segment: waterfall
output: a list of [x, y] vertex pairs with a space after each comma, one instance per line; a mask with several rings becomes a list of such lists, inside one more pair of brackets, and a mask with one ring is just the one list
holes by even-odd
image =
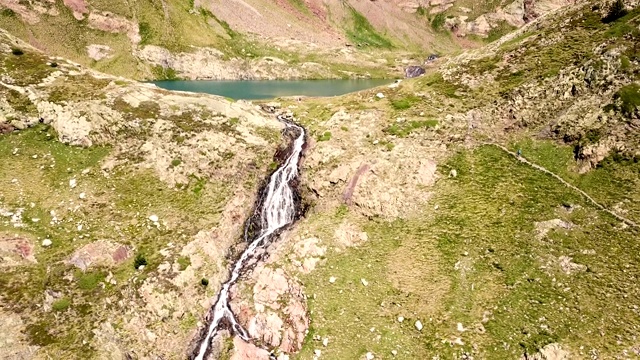
[[249, 239], [249, 233], [245, 230], [245, 242], [250, 243], [233, 266], [229, 280], [223, 284], [216, 301], [210, 312], [210, 322], [205, 335], [200, 341], [196, 350], [191, 358], [195, 360], [204, 360], [209, 350], [210, 344], [221, 326], [223, 321], [230, 326], [230, 330], [245, 341], [249, 342], [250, 338], [248, 333], [237, 320], [229, 305], [230, 288], [235, 284], [246, 268], [256, 260], [256, 250], [265, 248], [273, 241], [274, 235], [277, 231], [290, 224], [295, 220], [296, 210], [296, 202], [294, 190], [290, 183], [298, 177], [298, 165], [305, 141], [305, 130], [280, 114], [277, 119], [284, 123], [286, 128], [299, 132], [293, 143], [290, 152], [284, 162], [270, 177], [267, 185], [262, 192], [263, 201], [259, 202], [256, 211], [259, 216], [259, 230], [255, 238]]

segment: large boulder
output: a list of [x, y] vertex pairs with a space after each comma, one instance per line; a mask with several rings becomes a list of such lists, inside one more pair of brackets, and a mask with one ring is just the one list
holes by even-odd
[[425, 73], [425, 69], [423, 67], [419, 66], [410, 66], [405, 69], [405, 77], [408, 78], [414, 78], [424, 74]]

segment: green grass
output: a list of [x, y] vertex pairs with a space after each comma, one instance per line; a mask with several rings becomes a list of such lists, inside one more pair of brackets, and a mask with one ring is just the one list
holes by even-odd
[[25, 50], [19, 50], [24, 53], [20, 55], [10, 54], [4, 53], [0, 54], [0, 65], [4, 70], [6, 75], [14, 79], [13, 85], [23, 86], [40, 83], [45, 78], [56, 70], [46, 64], [47, 60], [42, 54]]
[[350, 40], [358, 46], [378, 48], [389, 49], [393, 47], [392, 42], [377, 32], [367, 19], [367, 18], [351, 7], [349, 8], [353, 23], [352, 28], [347, 30], [347, 34]]
[[15, 12], [12, 10], [8, 8], [3, 8], [5, 9], [0, 10], [0, 15], [1, 17], [14, 18], [17, 16]]
[[411, 108], [413, 105], [421, 100], [420, 98], [414, 95], [410, 95], [405, 97], [391, 100], [391, 105], [394, 109], [399, 110], [405, 110]]
[[418, 80], [418, 84], [424, 88], [431, 89], [447, 97], [457, 99], [461, 97], [458, 92], [466, 89], [462, 86], [458, 85], [448, 81], [443, 78], [441, 73], [437, 72], [424, 76]]
[[320, 135], [317, 136], [316, 140], [320, 142], [327, 141], [329, 141], [330, 140], [332, 135], [331, 132], [327, 131], [326, 131]]
[[154, 35], [153, 30], [150, 24], [146, 22], [140, 22], [138, 26], [139, 26], [139, 33], [141, 38], [140, 45], [144, 45], [149, 43], [153, 37]]
[[[637, 160], [625, 161], [628, 157], [617, 155], [613, 153], [596, 168], [584, 174], [579, 174], [574, 159], [574, 148], [570, 146], [560, 146], [550, 141], [540, 141], [525, 140], [516, 142], [511, 146], [512, 150], [522, 149], [522, 155], [529, 160], [544, 167], [560, 176], [567, 181], [591, 195], [596, 201], [611, 209], [618, 205], [625, 211], [625, 216], [640, 223], [640, 194], [637, 190], [640, 186], [640, 180], [638, 176], [640, 172], [640, 164]], [[594, 138], [591, 142], [598, 139]]]
[[160, 115], [160, 107], [158, 103], [153, 101], [142, 101], [135, 107], [126, 102], [122, 97], [117, 97], [113, 103], [112, 108], [123, 114], [124, 118], [128, 120], [141, 119], [157, 119]]
[[37, 114], [37, 109], [36, 107], [29, 98], [29, 97], [13, 89], [8, 89], [5, 94], [4, 88], [0, 88], [0, 94], [3, 94], [6, 100], [13, 109], [19, 112], [24, 114], [33, 115]]
[[298, 10], [302, 13], [304, 14], [308, 14], [310, 13], [309, 10], [306, 5], [304, 0], [289, 0], [287, 1], [291, 4]]
[[72, 101], [102, 99], [106, 98], [104, 89], [110, 84], [110, 79], [98, 79], [89, 75], [78, 75], [69, 77], [56, 79], [51, 85], [49, 93], [49, 101], [56, 103], [67, 103]]
[[492, 28], [489, 32], [486, 39], [487, 42], [492, 42], [497, 40], [501, 38], [505, 35], [514, 30], [517, 29], [517, 28], [509, 24], [505, 21], [503, 21], [499, 23], [497, 27]]
[[105, 277], [105, 274], [101, 272], [89, 272], [85, 273], [81, 273], [77, 275], [77, 284], [80, 289], [88, 291], [95, 290], [99, 283], [103, 281]]
[[[597, 349], [602, 357], [612, 357], [633, 345], [640, 332], [640, 321], [632, 307], [640, 291], [635, 285], [640, 254], [637, 229], [621, 229], [619, 221], [593, 208], [578, 194], [568, 189], [555, 179], [520, 162], [495, 147], [483, 147], [473, 151], [460, 151], [440, 166], [442, 174], [456, 168], [457, 178], [444, 178], [437, 183], [427, 212], [418, 218], [392, 221], [355, 219], [369, 235], [369, 241], [359, 247], [326, 254], [326, 263], [315, 272], [303, 277], [311, 313], [311, 329], [299, 359], [309, 358], [319, 345], [310, 339], [316, 335], [330, 337], [329, 347], [322, 348], [323, 357], [334, 359], [361, 358], [367, 351], [384, 358], [395, 348], [398, 359], [459, 358], [463, 352], [485, 359], [511, 359], [529, 356], [548, 343], [557, 342], [571, 351], [572, 358], [587, 357], [591, 349]], [[557, 218], [576, 224], [573, 230], [551, 230], [545, 238], [536, 238], [535, 223]], [[585, 272], [566, 274], [559, 266], [559, 256], [570, 256], [573, 262], [588, 266]], [[417, 319], [425, 325], [421, 333], [413, 325]], [[566, 210], [566, 204], [582, 206], [571, 212]], [[459, 336], [465, 345], [449, 345]], [[361, 277], [370, 282], [366, 288], [360, 284]], [[457, 332], [457, 322], [469, 330]], [[338, 277], [334, 284], [327, 283], [330, 276]], [[404, 316], [405, 322], [397, 322], [397, 316]]]
[[431, 26], [434, 30], [438, 31], [442, 30], [444, 23], [445, 25], [446, 15], [443, 13], [437, 13], [431, 22]]
[[151, 67], [151, 71], [156, 80], [175, 80], [179, 79], [178, 75], [175, 70], [169, 67], [165, 67], [158, 65]]
[[415, 121], [411, 120], [413, 121], [408, 121], [394, 124], [385, 128], [383, 131], [388, 134], [403, 138], [406, 137], [413, 132], [419, 129], [428, 128], [433, 128], [438, 124], [438, 120], [431, 120]]
[[621, 101], [620, 109], [623, 114], [630, 117], [636, 112], [640, 106], [640, 85], [634, 83], [623, 87], [615, 94], [615, 98], [617, 98]]
[[63, 298], [58, 300], [57, 300], [52, 303], [52, 309], [59, 312], [67, 310], [71, 304], [71, 301], [67, 298]]
[[177, 264], [178, 262], [180, 271], [182, 271], [186, 269], [187, 267], [191, 265], [190, 257], [182, 256], [177, 259]]

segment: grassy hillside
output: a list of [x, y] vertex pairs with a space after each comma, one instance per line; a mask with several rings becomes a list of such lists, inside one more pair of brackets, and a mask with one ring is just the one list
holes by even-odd
[[[321, 78], [398, 77], [409, 62], [419, 64], [430, 53], [450, 54], [483, 41], [479, 38], [459, 39], [443, 28], [445, 15], [404, 8], [400, 3], [380, 3], [363, 6], [360, 2], [321, 3], [317, 1], [288, 1], [277, 6], [268, 1], [232, 2], [177, 0], [142, 0], [130, 4], [125, 1], [94, 1], [74, 0], [65, 5], [61, 2], [29, 1], [0, 3], [0, 26], [34, 46], [50, 54], [66, 58], [101, 71], [134, 79], [156, 79], [177, 77], [194, 78]], [[105, 53], [98, 57], [88, 54], [88, 45], [107, 47]], [[152, 57], [142, 54], [147, 46], [159, 46], [167, 52], [151, 51]], [[494, 4], [489, 2], [473, 9], [479, 14], [492, 8]], [[201, 69], [213, 64], [220, 69], [213, 74]], [[185, 63], [202, 63], [190, 69], [195, 74], [185, 70]], [[221, 53], [205, 50], [205, 55], [192, 56], [202, 49], [215, 49]]]
[[[164, 358], [182, 358], [209, 297], [213, 296], [226, 274], [225, 254], [242, 232], [234, 219], [245, 217], [259, 182], [268, 168], [279, 137], [277, 121], [260, 116], [253, 108], [218, 97], [199, 95], [181, 96], [146, 85], [98, 74], [62, 59], [48, 57], [7, 34], [0, 31], [0, 66], [3, 76], [0, 86], [0, 205], [0, 314], [12, 322], [3, 323], [2, 344], [14, 344], [0, 347], [0, 359], [53, 358], [73, 359], [160, 356]], [[156, 344], [155, 338], [172, 338]]]
[[[317, 349], [328, 359], [363, 358], [368, 352], [379, 358], [474, 358], [499, 359], [534, 358], [554, 351], [572, 359], [633, 357], [638, 352], [639, 316], [635, 300], [639, 294], [635, 283], [639, 275], [640, 171], [639, 104], [640, 58], [636, 48], [640, 40], [640, 12], [633, 8], [611, 20], [608, 4], [590, 3], [569, 9], [536, 23], [485, 48], [463, 54], [423, 78], [330, 101], [309, 101], [295, 111], [317, 137], [314, 152], [325, 154], [324, 160], [307, 162], [305, 172], [319, 209], [301, 223], [294, 236], [318, 238], [326, 251], [315, 271], [307, 272], [294, 265], [283, 266], [305, 286], [311, 319], [310, 332], [298, 359], [311, 358]], [[435, 185], [403, 193], [402, 189], [413, 189], [419, 158], [438, 162]], [[348, 224], [367, 234], [369, 240], [345, 248], [343, 236], [337, 230]], [[369, 164], [373, 170], [357, 185], [352, 205], [343, 200], [360, 164]], [[370, 208], [371, 200], [390, 194], [380, 208]], [[391, 211], [395, 201], [408, 210], [395, 217]], [[345, 182], [335, 176], [351, 163]], [[370, 153], [351, 151], [353, 145]], [[331, 179], [324, 186], [317, 178]], [[383, 92], [383, 100], [374, 95]]]

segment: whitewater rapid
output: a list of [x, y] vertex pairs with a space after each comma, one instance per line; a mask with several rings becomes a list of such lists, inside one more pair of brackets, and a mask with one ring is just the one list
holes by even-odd
[[249, 244], [232, 268], [231, 275], [228, 281], [223, 284], [213, 308], [211, 320], [205, 337], [201, 338], [194, 360], [204, 360], [209, 350], [211, 341], [220, 329], [223, 321], [230, 326], [230, 330], [245, 341], [250, 342], [250, 337], [248, 333], [237, 320], [229, 306], [230, 288], [236, 283], [248, 264], [252, 264], [257, 250], [264, 248], [269, 245], [275, 233], [295, 220], [296, 208], [295, 193], [290, 183], [298, 177], [298, 165], [305, 141], [305, 130], [280, 114], [277, 119], [284, 123], [287, 129], [292, 129], [299, 133], [293, 142], [290, 153], [284, 162], [271, 176], [262, 194], [264, 200], [259, 203], [260, 208], [255, 210], [259, 215], [259, 220], [260, 229], [257, 236], [253, 239], [247, 239], [249, 233], [245, 232], [245, 239]]

